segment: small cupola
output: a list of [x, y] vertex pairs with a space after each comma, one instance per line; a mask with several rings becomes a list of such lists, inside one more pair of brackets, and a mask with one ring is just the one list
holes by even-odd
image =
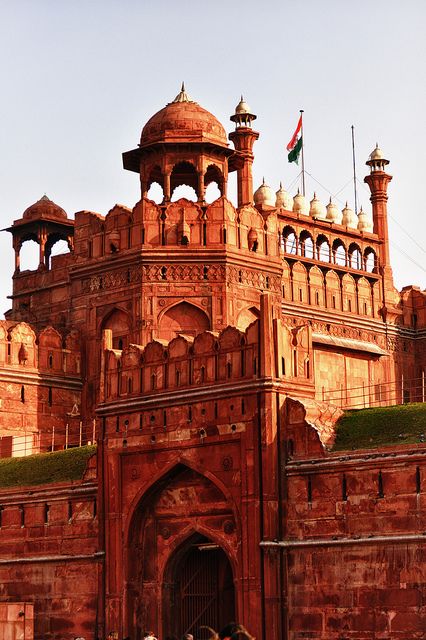
[[373, 222], [371, 218], [363, 211], [362, 206], [361, 208], [358, 215], [358, 223], [357, 227], [359, 231], [367, 232], [372, 233], [373, 231]]
[[310, 207], [309, 214], [312, 218], [317, 219], [326, 219], [327, 211], [325, 206], [317, 197], [316, 193], [314, 191], [314, 196], [310, 203]]
[[303, 215], [309, 215], [309, 209], [310, 211], [309, 203], [304, 195], [300, 194], [299, 188], [295, 197], [294, 196], [293, 207], [293, 212]]
[[384, 172], [385, 170], [385, 166], [389, 164], [389, 160], [386, 159], [381, 149], [379, 147], [377, 142], [375, 148], [370, 155], [366, 163], [370, 168], [371, 173], [379, 171]]
[[276, 200], [275, 205], [277, 208], [281, 208], [289, 211], [293, 211], [293, 198], [283, 187], [280, 181], [280, 187], [276, 194]]
[[276, 196], [271, 187], [270, 187], [265, 183], [265, 179], [263, 177], [263, 181], [261, 185], [255, 192], [253, 197], [254, 199], [254, 203], [256, 206], [263, 205], [275, 207]]
[[333, 202], [331, 196], [328, 204], [326, 208], [327, 212], [326, 219], [333, 223], [340, 224], [342, 223], [342, 213], [339, 209], [337, 205]]
[[236, 128], [241, 127], [250, 127], [251, 129], [251, 124], [257, 117], [251, 110], [249, 105], [245, 101], [242, 95], [240, 101], [235, 109], [235, 113], [229, 119], [235, 123]]
[[349, 207], [347, 201], [344, 208], [342, 211], [342, 220], [341, 224], [345, 226], [353, 229], [357, 229], [358, 219], [354, 211]]

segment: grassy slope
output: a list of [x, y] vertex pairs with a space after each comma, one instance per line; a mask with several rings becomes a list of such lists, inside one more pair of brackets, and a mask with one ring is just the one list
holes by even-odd
[[414, 403], [412, 404], [348, 411], [341, 417], [337, 424], [337, 434], [335, 443], [333, 451], [360, 449], [401, 444], [411, 444], [426, 441], [426, 403]]
[[0, 459], [0, 487], [6, 488], [19, 486], [38, 485], [56, 482], [78, 480], [82, 478], [88, 458], [96, 451], [96, 446], [84, 446], [84, 447], [34, 455], [20, 458], [10, 458]]

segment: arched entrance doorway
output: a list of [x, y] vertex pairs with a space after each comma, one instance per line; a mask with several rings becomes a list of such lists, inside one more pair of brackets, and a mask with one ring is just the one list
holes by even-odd
[[235, 596], [232, 570], [229, 560], [221, 547], [200, 535], [193, 535], [171, 558], [167, 577], [170, 581], [163, 586], [163, 610], [165, 614], [165, 637], [180, 638], [186, 633], [192, 633], [197, 640], [210, 639], [211, 633], [205, 627], [220, 629], [235, 618]]
[[238, 599], [234, 590], [235, 562], [238, 546], [238, 534], [233, 512], [227, 497], [212, 480], [183, 464], [177, 464], [158, 480], [143, 497], [134, 512], [129, 530], [127, 588], [127, 613], [126, 634], [137, 640], [142, 639], [144, 630], [153, 629], [158, 633], [162, 640], [180, 638], [190, 628], [196, 628], [195, 638], [201, 640], [210, 637], [198, 629], [204, 624], [217, 628], [237, 615], [236, 606]]

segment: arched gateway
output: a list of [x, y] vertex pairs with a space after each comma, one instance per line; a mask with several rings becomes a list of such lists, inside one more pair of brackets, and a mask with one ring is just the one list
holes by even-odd
[[212, 636], [203, 627], [222, 628], [226, 623], [235, 618], [235, 597], [232, 568], [226, 554], [220, 546], [200, 534], [194, 534], [171, 556], [163, 585], [163, 601], [165, 637], [182, 637], [184, 633], [191, 633], [199, 640]]
[[133, 516], [129, 534], [128, 557], [128, 585], [127, 602], [129, 635], [139, 640], [147, 628], [156, 630], [162, 638], [179, 638], [185, 633], [192, 633], [199, 639], [209, 636], [199, 628], [205, 625], [217, 628], [232, 620], [236, 614], [233, 565], [234, 557], [235, 519], [229, 502], [218, 486], [209, 479], [184, 465], [180, 464], [157, 482], [140, 501]]

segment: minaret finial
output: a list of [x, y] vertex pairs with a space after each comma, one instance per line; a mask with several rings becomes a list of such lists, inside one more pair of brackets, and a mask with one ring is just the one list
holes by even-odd
[[181, 92], [185, 92], [185, 85], [184, 81], [182, 81], [181, 90]]

